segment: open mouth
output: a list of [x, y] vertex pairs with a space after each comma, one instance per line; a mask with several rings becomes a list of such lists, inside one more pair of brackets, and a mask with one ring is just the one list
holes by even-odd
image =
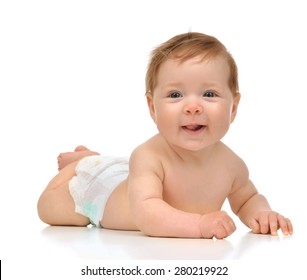
[[207, 126], [203, 125], [186, 125], [188, 126], [183, 126], [182, 128], [187, 131], [193, 132], [197, 132], [202, 130]]

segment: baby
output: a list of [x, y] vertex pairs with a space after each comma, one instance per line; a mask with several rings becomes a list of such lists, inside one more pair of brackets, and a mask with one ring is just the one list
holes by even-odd
[[104, 228], [128, 230], [139, 230], [150, 236], [196, 238], [225, 238], [233, 233], [236, 227], [230, 216], [220, 209], [227, 197], [232, 210], [254, 233], [277, 235], [279, 228], [286, 235], [292, 234], [293, 230], [290, 220], [272, 210], [265, 197], [259, 193], [249, 177], [248, 169], [243, 160], [221, 141], [236, 116], [240, 99], [236, 63], [223, 44], [214, 37], [199, 33], [190, 33], [175, 36], [155, 49], [150, 60], [146, 77], [146, 96], [150, 114], [158, 129], [158, 134], [136, 148], [132, 153], [130, 159], [105, 157], [82, 146], [77, 147], [74, 152], [60, 154], [58, 158], [59, 172], [51, 181], [38, 201], [38, 212], [41, 220], [50, 225], [66, 225], [85, 226], [90, 223]]

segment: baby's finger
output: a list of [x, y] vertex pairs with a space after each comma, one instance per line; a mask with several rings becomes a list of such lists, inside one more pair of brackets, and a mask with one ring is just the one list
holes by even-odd
[[215, 238], [220, 239], [226, 238], [228, 235], [226, 230], [224, 226], [221, 225], [219, 226], [215, 229], [214, 234]]
[[226, 221], [223, 225], [227, 234], [227, 236], [231, 235], [236, 229], [235, 223], [234, 223], [232, 219], [228, 219], [230, 220]]
[[278, 221], [277, 219], [278, 213], [276, 217], [276, 214], [273, 215], [269, 215], [269, 223], [270, 231], [271, 235], [275, 235], [274, 236], [278, 235]]
[[269, 217], [266, 215], [261, 215], [259, 219], [260, 231], [262, 234], [266, 234], [269, 233], [270, 228], [269, 227]]
[[281, 215], [276, 216], [278, 217], [278, 222], [281, 229], [284, 235], [289, 235], [293, 233], [293, 228], [291, 223], [290, 220]]
[[230, 221], [226, 221], [222, 224], [221, 224], [217, 227], [216, 228], [214, 232], [214, 236], [218, 239], [222, 239], [227, 237], [233, 233], [235, 231], [236, 227], [233, 221], [231, 219]]
[[253, 233], [259, 234], [260, 232], [260, 228], [259, 224], [256, 219], [253, 219], [251, 220], [249, 225]]
[[287, 222], [290, 235], [294, 234], [293, 233], [293, 227], [291, 222], [288, 218], [287, 220], [286, 218]]

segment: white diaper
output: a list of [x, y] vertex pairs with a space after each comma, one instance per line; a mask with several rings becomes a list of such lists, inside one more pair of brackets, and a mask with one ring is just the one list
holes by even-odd
[[75, 171], [76, 175], [69, 181], [69, 189], [75, 203], [75, 211], [89, 218], [90, 222], [95, 226], [100, 227], [100, 222], [103, 216], [105, 206], [111, 193], [121, 182], [127, 178], [129, 170], [128, 162], [128, 158], [121, 157], [121, 158], [103, 156], [99, 155], [94, 155], [83, 158], [78, 164]]

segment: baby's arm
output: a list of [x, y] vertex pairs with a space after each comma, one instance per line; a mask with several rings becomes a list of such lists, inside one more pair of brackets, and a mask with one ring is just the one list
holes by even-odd
[[242, 165], [241, 175], [244, 175], [236, 181], [234, 185], [233, 190], [229, 197], [229, 201], [232, 209], [234, 213], [238, 215], [242, 222], [247, 226], [255, 233], [257, 233], [277, 235], [278, 230], [280, 227], [284, 235], [288, 235], [293, 233], [293, 229], [290, 220], [272, 210], [267, 200], [263, 195], [259, 194], [253, 183], [248, 179], [248, 171], [246, 166]]
[[130, 159], [129, 186], [129, 194], [131, 213], [135, 223], [141, 231], [150, 236], [177, 237], [200, 238], [211, 238], [215, 236], [217, 238], [224, 238], [231, 234], [235, 229], [233, 221], [224, 211], [220, 211], [206, 215], [202, 215], [195, 213], [191, 213], [179, 210], [171, 206], [163, 200], [163, 169], [160, 162], [155, 159], [151, 154], [144, 151], [135, 150]]

